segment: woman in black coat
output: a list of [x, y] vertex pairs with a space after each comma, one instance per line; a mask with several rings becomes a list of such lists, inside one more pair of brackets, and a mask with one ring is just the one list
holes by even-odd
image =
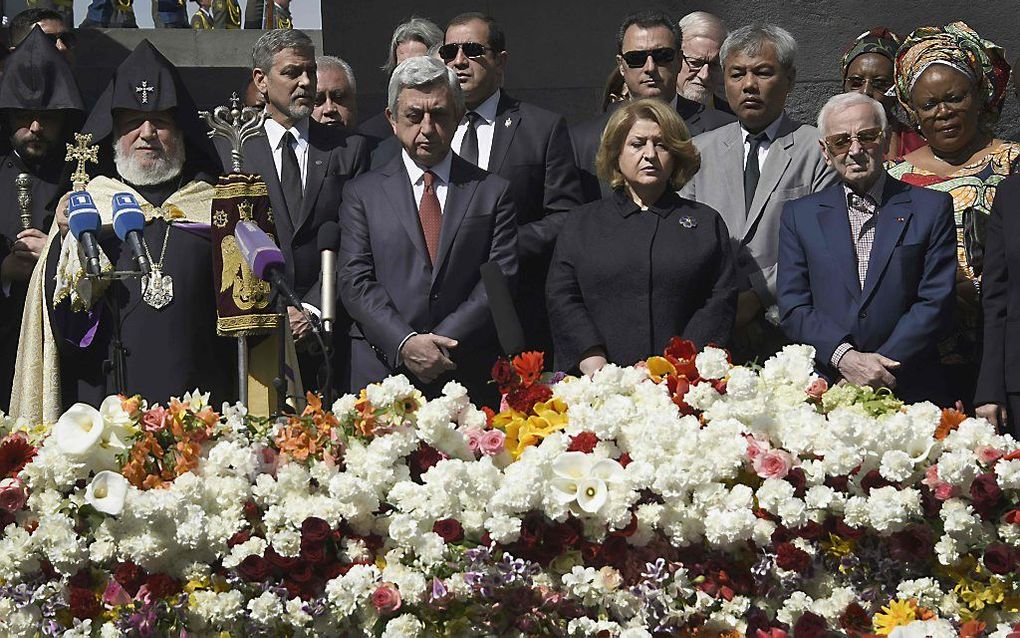
[[546, 292], [558, 369], [592, 374], [608, 362], [627, 366], [661, 352], [671, 338], [677, 335], [694, 342], [699, 348], [711, 343], [725, 345], [729, 339], [736, 311], [736, 286], [730, 239], [724, 222], [715, 210], [675, 194], [700, 168], [699, 155], [682, 120], [668, 103], [647, 99], [631, 103], [615, 112], [605, 128], [596, 161], [599, 177], [614, 186], [612, 195], [572, 211], [559, 235], [547, 281]]

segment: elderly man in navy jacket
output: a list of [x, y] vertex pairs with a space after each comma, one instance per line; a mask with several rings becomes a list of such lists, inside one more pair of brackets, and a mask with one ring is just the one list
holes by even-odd
[[833, 381], [841, 378], [853, 384], [893, 388], [898, 397], [911, 402], [928, 400], [945, 405], [955, 398], [939, 373], [937, 343], [951, 324], [955, 273], [955, 236], [951, 198], [946, 194], [910, 186], [889, 177], [881, 167], [887, 141], [887, 121], [881, 105], [866, 96], [851, 93], [834, 96], [822, 109], [818, 121], [825, 158], [841, 177], [841, 183], [785, 205], [781, 221], [777, 285], [782, 327], [792, 340], [815, 346], [817, 368]]

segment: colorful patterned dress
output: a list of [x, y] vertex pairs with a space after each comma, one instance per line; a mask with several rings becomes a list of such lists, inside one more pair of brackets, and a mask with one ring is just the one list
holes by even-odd
[[[970, 280], [978, 290], [983, 259], [984, 231], [998, 184], [1009, 175], [1020, 172], [1020, 143], [1002, 142], [999, 146], [977, 161], [959, 168], [950, 175], [943, 177], [916, 167], [906, 160], [888, 163], [887, 167], [889, 175], [909, 184], [949, 193], [953, 198], [958, 247], [957, 254], [961, 275]], [[953, 334], [940, 345], [943, 363], [950, 365], [974, 364], [980, 355], [980, 296], [975, 294], [969, 300], [959, 296]]]

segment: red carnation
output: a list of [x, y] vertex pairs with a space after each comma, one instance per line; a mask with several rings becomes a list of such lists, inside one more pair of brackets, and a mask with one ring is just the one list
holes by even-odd
[[977, 476], [972, 483], [970, 488], [970, 492], [974, 508], [982, 517], [987, 518], [991, 515], [998, 504], [1002, 496], [1002, 491], [997, 483], [995, 473], [984, 473]]
[[244, 581], [251, 582], [263, 582], [268, 576], [272, 566], [268, 560], [253, 554], [244, 558], [238, 567], [238, 571]]
[[505, 358], [498, 358], [491, 368], [491, 375], [492, 379], [497, 385], [501, 393], [505, 393], [515, 381], [515, 377], [513, 367], [509, 360]]
[[996, 574], [1003, 575], [1008, 574], [1015, 570], [1017, 565], [1017, 552], [1003, 543], [999, 542], [995, 542], [988, 545], [985, 549], [983, 557], [983, 561], [988, 570]]
[[312, 543], [324, 543], [331, 535], [332, 529], [326, 521], [317, 517], [309, 517], [302, 522], [301, 531], [302, 541], [306, 540]]
[[114, 571], [114, 577], [118, 582], [127, 592], [132, 598], [136, 595], [138, 590], [143, 583], [146, 576], [145, 570], [132, 562], [125, 562], [118, 565]]
[[74, 618], [83, 620], [88, 619], [95, 619], [101, 614], [103, 610], [98, 597], [92, 590], [86, 588], [76, 587], [70, 587], [70, 611]]
[[794, 625], [793, 634], [795, 638], [821, 638], [827, 634], [827, 623], [822, 617], [810, 612], [804, 612], [798, 619]]
[[22, 470], [36, 454], [37, 449], [28, 443], [27, 436], [20, 432], [7, 436], [0, 445], [0, 478], [12, 477]]
[[870, 494], [871, 490], [894, 485], [883, 477], [879, 470], [875, 469], [868, 472], [861, 480], [860, 484], [865, 493]]
[[566, 451], [574, 451], [586, 453], [591, 453], [599, 441], [598, 437], [593, 433], [588, 431], [584, 431], [570, 438], [570, 443]]
[[625, 452], [619, 457], [618, 461], [621, 466], [625, 468], [632, 462], [631, 456]]
[[181, 592], [182, 590], [181, 584], [175, 579], [163, 573], [157, 573], [147, 577], [144, 584], [150, 593], [156, 598], [165, 598]]
[[450, 518], [435, 521], [432, 531], [441, 536], [446, 543], [452, 543], [460, 541], [464, 538], [464, 531], [462, 526], [456, 519]]
[[914, 525], [902, 531], [892, 534], [888, 540], [889, 554], [899, 562], [920, 562], [929, 556], [932, 549], [932, 538], [930, 529], [926, 526], [920, 525]]
[[529, 413], [533, 408], [535, 404], [546, 401], [552, 397], [552, 391], [545, 385], [538, 384], [523, 388], [513, 389], [507, 396], [507, 402], [510, 407], [518, 412]]
[[776, 545], [776, 562], [779, 567], [785, 570], [801, 573], [805, 572], [811, 564], [811, 557], [809, 554], [795, 546], [792, 542], [784, 542]]

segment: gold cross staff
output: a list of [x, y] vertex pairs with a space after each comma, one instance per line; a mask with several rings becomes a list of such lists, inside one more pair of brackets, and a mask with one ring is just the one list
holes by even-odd
[[90, 178], [86, 170], [86, 163], [98, 163], [99, 145], [92, 145], [92, 133], [74, 133], [75, 144], [67, 144], [66, 162], [77, 162], [77, 166], [72, 175], [73, 190], [78, 191], [84, 190]]

